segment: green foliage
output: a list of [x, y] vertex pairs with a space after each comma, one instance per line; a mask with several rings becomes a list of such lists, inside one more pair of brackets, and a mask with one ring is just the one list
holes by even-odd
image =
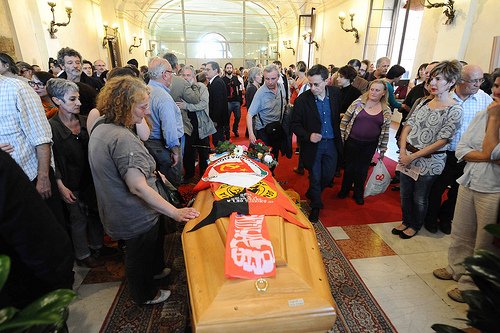
[[[21, 310], [11, 307], [0, 309], [0, 332], [6, 331], [13, 332], [23, 332], [32, 327], [38, 325], [49, 325], [54, 324], [58, 327], [64, 323], [66, 309], [72, 300], [76, 297], [76, 293], [71, 290], [63, 289], [58, 289], [47, 294], [36, 300], [25, 308]], [[0, 287], [3, 287], [10, 270], [10, 258], [4, 255], [0, 255]]]
[[[498, 333], [499, 329], [500, 307], [500, 258], [488, 251], [484, 250], [477, 250], [474, 255], [465, 259], [464, 266], [479, 290], [462, 291], [462, 295], [465, 301], [469, 306], [467, 317], [466, 324], [479, 330], [483, 333]], [[447, 325], [438, 324], [434, 324], [431, 328], [440, 333], [458, 333], [463, 331]], [[488, 225], [485, 229], [497, 237], [500, 237], [500, 225]]]

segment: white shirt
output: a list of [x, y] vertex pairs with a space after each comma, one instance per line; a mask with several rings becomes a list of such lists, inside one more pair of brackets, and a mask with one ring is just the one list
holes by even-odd
[[[0, 143], [8, 143], [14, 147], [14, 152], [10, 155], [20, 166], [27, 175], [30, 180], [34, 180], [37, 176], [38, 170], [38, 162], [36, 152], [36, 146], [47, 143], [52, 144], [52, 135], [51, 128], [45, 114], [40, 98], [32, 88], [23, 81], [10, 78], [0, 75]], [[51, 164], [54, 168], [53, 158], [51, 158]]]

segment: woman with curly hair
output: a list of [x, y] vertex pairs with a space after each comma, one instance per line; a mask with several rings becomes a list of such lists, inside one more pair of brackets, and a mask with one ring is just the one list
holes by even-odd
[[158, 290], [154, 283], [154, 279], [160, 279], [168, 275], [170, 269], [164, 267], [163, 256], [163, 236], [159, 233], [160, 225], [159, 221], [161, 213], [177, 221], [187, 221], [198, 216], [198, 212], [192, 208], [177, 209], [161, 196], [156, 185], [156, 163], [142, 142], [132, 130], [133, 126], [142, 122], [144, 117], [150, 113], [148, 88], [141, 79], [125, 76], [114, 78], [108, 81], [97, 97], [97, 107], [103, 114], [94, 127], [89, 141], [89, 159], [96, 190], [101, 219], [107, 234], [119, 242], [124, 249], [126, 274], [133, 300], [139, 305], [161, 303], [171, 295], [169, 290]]
[[460, 78], [462, 65], [456, 60], [451, 61], [444, 61], [435, 66], [430, 73], [428, 81], [431, 99], [422, 98], [413, 108], [403, 128], [400, 139], [400, 150], [399, 163], [402, 167], [400, 175], [400, 190], [402, 214], [403, 219], [402, 223], [393, 229], [392, 233], [403, 239], [409, 239], [416, 235], [423, 225], [427, 211], [429, 194], [433, 183], [442, 172], [447, 158], [446, 151], [450, 142], [461, 123], [463, 112], [463, 108], [451, 97], [450, 92]]

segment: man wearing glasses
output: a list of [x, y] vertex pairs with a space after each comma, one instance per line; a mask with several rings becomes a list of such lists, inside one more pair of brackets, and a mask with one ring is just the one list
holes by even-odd
[[307, 73], [310, 89], [302, 94], [296, 99], [292, 116], [292, 130], [297, 136], [300, 143], [302, 158], [305, 167], [309, 172], [309, 187], [306, 195], [311, 201], [311, 212], [308, 219], [313, 223], [318, 222], [320, 209], [324, 207], [321, 200], [321, 193], [332, 181], [336, 168], [338, 157], [342, 150], [339, 113], [340, 105], [340, 88], [333, 86], [327, 86], [326, 81], [329, 75], [327, 68], [322, 65], [314, 65]]
[[180, 147], [179, 132], [183, 132], [183, 128], [181, 112], [170, 94], [170, 88], [172, 81], [173, 72], [170, 64], [167, 60], [157, 57], [153, 57], [148, 64], [150, 80], [148, 85], [151, 89], [150, 98], [149, 100], [151, 113], [149, 117], [149, 121], [151, 125], [151, 133], [149, 139], [145, 142], [145, 146], [156, 161], [158, 170], [167, 177], [170, 183], [177, 187], [181, 182], [181, 174], [175, 167], [180, 160]]
[[[465, 161], [458, 161], [454, 154], [458, 143], [462, 136], [477, 113], [486, 109], [488, 105], [492, 102], [492, 98], [480, 89], [480, 85], [484, 82], [482, 69], [476, 65], [466, 65], [462, 68], [461, 77], [452, 94], [453, 99], [458, 103], [462, 105], [464, 112], [460, 129], [458, 130], [450, 143], [444, 170], [434, 183], [430, 192], [427, 214], [425, 223], [425, 227], [430, 233], [435, 233], [439, 230], [446, 234], [451, 234], [451, 224], [453, 217], [458, 191], [458, 184], [456, 180], [463, 175], [465, 165]], [[441, 204], [442, 195], [448, 187], [447, 200]]]

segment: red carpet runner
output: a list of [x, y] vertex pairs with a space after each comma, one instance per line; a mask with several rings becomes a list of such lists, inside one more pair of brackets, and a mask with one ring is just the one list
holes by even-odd
[[[391, 185], [386, 192], [380, 195], [365, 198], [365, 204], [361, 206], [356, 204], [352, 198], [338, 199], [336, 196], [339, 190], [342, 178], [334, 178], [334, 188], [328, 188], [324, 191], [322, 196], [324, 207], [320, 213], [320, 218], [322, 222], [326, 227], [334, 226], [357, 225], [401, 221], [401, 213], [399, 191], [391, 191]], [[291, 160], [281, 156], [279, 158], [279, 164], [275, 171], [275, 177], [282, 185], [284, 189], [292, 189], [299, 193], [301, 200], [305, 200], [305, 192], [307, 191], [308, 183], [307, 173], [301, 176], [293, 172], [293, 168], [297, 166], [299, 155], [294, 154]], [[246, 127], [246, 118], [247, 110], [243, 106], [239, 128], [240, 138], [232, 136], [231, 141], [237, 144], [249, 145], [249, 140], [244, 135]], [[384, 161], [391, 175], [394, 175], [396, 163], [386, 157]], [[181, 192], [189, 192], [192, 186], [181, 186]], [[233, 117], [231, 117], [231, 125], [233, 122]], [[371, 167], [369, 173], [371, 173]]]

